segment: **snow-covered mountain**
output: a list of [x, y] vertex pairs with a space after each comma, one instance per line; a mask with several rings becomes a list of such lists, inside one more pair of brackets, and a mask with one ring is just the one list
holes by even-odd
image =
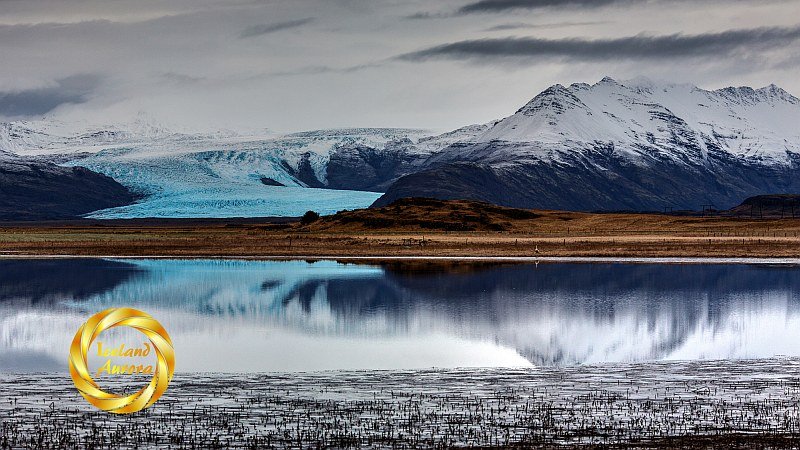
[[[104, 149], [122, 146], [139, 145], [156, 142], [192, 142], [214, 140], [239, 140], [247, 138], [228, 130], [215, 130], [208, 132], [176, 131], [160, 123], [145, 114], [139, 114], [136, 118], [128, 122], [108, 125], [100, 125], [84, 123], [70, 123], [49, 119], [0, 123], [0, 149], [26, 156], [96, 152]], [[262, 131], [259, 136], [267, 133]]]
[[644, 78], [622, 83], [606, 78], [594, 85], [574, 84], [568, 87], [556, 85], [544, 91], [511, 116], [500, 121], [478, 138], [478, 142], [500, 141], [521, 144], [537, 144], [535, 148], [519, 149], [519, 156], [525, 156], [525, 149], [535, 157], [545, 156], [543, 150], [556, 157], [560, 151], [574, 151], [576, 145], [588, 146], [607, 143], [636, 162], [643, 162], [655, 154], [676, 158], [685, 157], [695, 160], [706, 160], [709, 151], [722, 151], [736, 157], [767, 163], [785, 163], [791, 160], [791, 155], [800, 153], [800, 100], [774, 85], [756, 90], [746, 87], [706, 91], [690, 85], [656, 84]]
[[800, 100], [776, 86], [729, 88], [711, 91], [684, 84], [657, 83], [643, 78], [621, 82], [606, 78], [595, 84], [554, 85], [542, 92], [511, 116], [482, 125], [472, 125], [437, 136], [420, 130], [363, 128], [313, 131], [278, 136], [266, 131], [244, 134], [221, 130], [199, 132], [171, 129], [143, 115], [129, 123], [106, 126], [61, 123], [51, 120], [0, 124], [0, 150], [19, 158], [71, 167], [81, 166], [112, 178], [143, 198], [136, 203], [91, 213], [99, 218], [150, 217], [297, 216], [310, 209], [324, 213], [389, 203], [401, 197], [469, 198], [515, 207], [584, 210], [626, 210], [699, 209], [704, 205], [729, 208], [756, 194], [800, 192]]
[[774, 85], [758, 89], [743, 87], [708, 91], [689, 85], [657, 83], [644, 79], [621, 82], [606, 78], [595, 84], [555, 85], [542, 92], [512, 115], [494, 123], [470, 142], [452, 145], [427, 160], [421, 171], [399, 179], [376, 204], [382, 205], [405, 196], [424, 196], [442, 198], [472, 198], [511, 206], [562, 209], [601, 210], [659, 210], [665, 207], [697, 209], [706, 204], [729, 208], [750, 195], [768, 192], [795, 192], [800, 190], [800, 127], [800, 100]]

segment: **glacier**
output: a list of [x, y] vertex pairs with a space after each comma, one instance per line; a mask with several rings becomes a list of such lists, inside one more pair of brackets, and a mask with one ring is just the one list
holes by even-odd
[[84, 167], [112, 178], [143, 198], [131, 205], [95, 211], [85, 216], [98, 219], [167, 218], [296, 217], [311, 209], [321, 214], [331, 214], [341, 210], [363, 208], [373, 203], [382, 193], [360, 190], [326, 189], [328, 163], [332, 155], [345, 146], [364, 146], [377, 152], [391, 142], [423, 135], [421, 131], [396, 129], [355, 129], [312, 131], [280, 136], [253, 137], [222, 133], [190, 134], [171, 132], [153, 125], [113, 126], [71, 131], [68, 125], [45, 121], [8, 123], [0, 125], [0, 148], [23, 156], [57, 162], [63, 166]]

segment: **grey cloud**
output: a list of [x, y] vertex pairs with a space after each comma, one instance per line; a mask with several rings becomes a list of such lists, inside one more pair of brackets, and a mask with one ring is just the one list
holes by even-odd
[[704, 56], [728, 56], [738, 51], [769, 50], [790, 44], [800, 39], [800, 27], [785, 28], [776, 27], [754, 29], [732, 30], [724, 32], [693, 35], [676, 34], [663, 36], [640, 35], [622, 38], [593, 40], [574, 38], [553, 40], [537, 38], [510, 38], [467, 40], [437, 46], [398, 56], [399, 60], [420, 61], [433, 59], [480, 60], [551, 58], [590, 60], [615, 60], [680, 58]]
[[[620, 0], [598, 10], [571, 6], [512, 10], [495, 14], [457, 14], [458, 8], [481, 0], [449, 0], [438, 2], [383, 0], [73, 0], [39, 0], [11, 2], [0, 0], [4, 6], [0, 15], [0, 114], [45, 113], [57, 120], [102, 123], [128, 121], [142, 110], [162, 121], [191, 129], [223, 127], [246, 130], [267, 126], [284, 131], [357, 125], [430, 127], [447, 128], [494, 118], [513, 108], [534, 89], [562, 82], [588, 81], [609, 74], [622, 79], [642, 75], [710, 86], [775, 83], [800, 93], [798, 39], [787, 45], [774, 38], [761, 47], [749, 42], [717, 56], [706, 46], [694, 52], [705, 56], [680, 65], [664, 48], [666, 39], [631, 39], [646, 48], [637, 51], [608, 40], [644, 32], [653, 37], [682, 33], [676, 41], [687, 46], [685, 36], [726, 30], [792, 26], [799, 0]], [[483, 66], [465, 67], [461, 64], [405, 64], [396, 55], [465, 40], [532, 36], [556, 41], [504, 43], [526, 49], [486, 56], [474, 47], [490, 44], [458, 45], [405, 59], [446, 58], [487, 62]], [[58, 87], [58, 83], [32, 84], [80, 73], [103, 74], [95, 90], [34, 89], [30, 86]], [[551, 23], [608, 20], [608, 24], [550, 30]], [[283, 28], [309, 16], [317, 19], [296, 28]], [[509, 65], [535, 65], [535, 70], [507, 70]], [[429, 20], [401, 20], [410, 16]]]
[[517, 23], [512, 23], [500, 24], [486, 29], [486, 31], [504, 31], [522, 29], [553, 29], [571, 27], [589, 26], [605, 24], [605, 21], [587, 21], [585, 22], [561, 22], [541, 24]]
[[201, 82], [207, 79], [204, 77], [199, 77], [182, 73], [174, 72], [167, 72], [160, 74], [160, 78], [168, 82], [179, 84], [192, 84]]
[[239, 38], [245, 39], [273, 33], [284, 30], [301, 27], [313, 21], [313, 18], [306, 18], [301, 19], [271, 24], [259, 24], [251, 26], [242, 31]]
[[384, 66], [386, 62], [375, 62], [343, 67], [323, 66], [307, 66], [292, 70], [273, 72], [265, 75], [271, 77], [279, 77], [301, 75], [336, 74], [345, 74], [357, 72], [364, 70], [376, 68]]
[[413, 14], [405, 16], [405, 19], [414, 20], [436, 19], [452, 17], [454, 15], [451, 13], [442, 13], [422, 12], [418, 12]]
[[97, 87], [101, 81], [99, 76], [91, 74], [84, 74], [67, 77], [57, 80], [54, 86], [28, 90], [9, 92], [0, 92], [0, 115], [10, 117], [27, 117], [45, 114], [64, 104], [78, 104], [87, 102], [90, 95]]

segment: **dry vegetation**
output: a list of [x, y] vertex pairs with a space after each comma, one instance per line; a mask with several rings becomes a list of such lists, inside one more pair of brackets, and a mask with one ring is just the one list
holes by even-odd
[[0, 375], [0, 438], [0, 448], [129, 449], [264, 448], [439, 449], [456, 448], [635, 449], [760, 449], [797, 448], [800, 441], [800, 393], [795, 360], [683, 362], [554, 368], [327, 372], [282, 374], [177, 374], [164, 396], [151, 408], [131, 415], [112, 415], [93, 409], [78, 396], [68, 374]]
[[710, 217], [652, 214], [601, 214], [555, 211], [535, 211], [504, 208], [476, 202], [422, 200], [405, 200], [384, 208], [341, 212], [309, 224], [246, 220], [94, 221], [0, 225], [0, 253], [6, 255], [139, 255], [260, 257], [281, 256], [590, 256], [800, 257], [800, 219], [759, 219], [746, 217]]

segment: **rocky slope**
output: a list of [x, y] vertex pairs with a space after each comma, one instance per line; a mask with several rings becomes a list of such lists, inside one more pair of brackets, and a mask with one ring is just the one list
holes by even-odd
[[61, 167], [54, 164], [16, 156], [0, 150], [0, 220], [38, 220], [75, 218], [95, 210], [125, 205], [135, 201], [138, 197], [126, 188], [110, 178], [81, 167]]

